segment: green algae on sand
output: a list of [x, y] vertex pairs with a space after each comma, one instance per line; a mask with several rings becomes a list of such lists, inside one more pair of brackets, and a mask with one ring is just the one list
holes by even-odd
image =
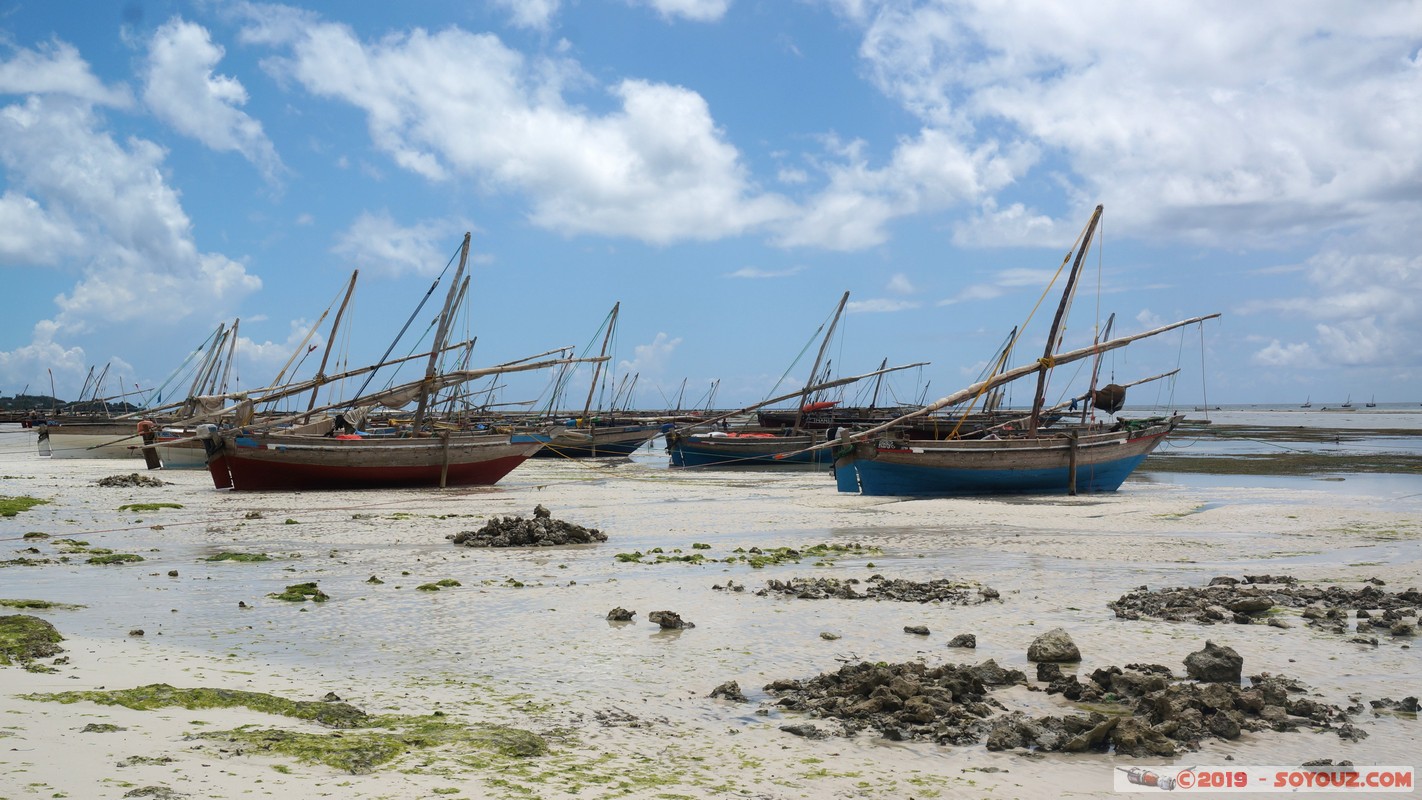
[[247, 563], [254, 562], [264, 562], [273, 560], [264, 553], [251, 553], [229, 552], [224, 551], [202, 560], [213, 562], [221, 562], [226, 561]]
[[27, 664], [37, 659], [56, 655], [63, 651], [59, 644], [64, 638], [48, 621], [33, 616], [21, 614], [0, 616], [0, 665]]
[[94, 555], [85, 560], [87, 564], [105, 565], [141, 562], [145, 560], [142, 556], [134, 554], [112, 553], [105, 553]]
[[319, 589], [316, 582], [309, 582], [286, 586], [283, 592], [270, 594], [267, 596], [277, 599], [292, 602], [303, 602], [308, 599], [314, 602], [324, 602], [330, 599], [328, 595]]
[[162, 683], [123, 690], [98, 690], [24, 695], [27, 700], [71, 703], [87, 701], [105, 705], [118, 705], [141, 711], [176, 706], [192, 710], [225, 707], [244, 707], [251, 710], [313, 722], [338, 730], [331, 732], [296, 731], [245, 725], [232, 730], [197, 733], [193, 738], [243, 744], [245, 750], [283, 755], [307, 763], [318, 763], [352, 773], [367, 773], [415, 749], [456, 748], [509, 759], [546, 755], [549, 745], [541, 736], [525, 730], [501, 726], [464, 724], [437, 713], [426, 716], [384, 715], [374, 717], [342, 701], [298, 701], [258, 692], [208, 688], [178, 688]]
[[12, 599], [0, 598], [0, 607], [35, 610], [74, 610], [86, 608], [82, 605], [70, 604], [34, 599]]
[[11, 517], [15, 516], [19, 513], [40, 505], [47, 504], [51, 501], [27, 496], [0, 496], [0, 516]]

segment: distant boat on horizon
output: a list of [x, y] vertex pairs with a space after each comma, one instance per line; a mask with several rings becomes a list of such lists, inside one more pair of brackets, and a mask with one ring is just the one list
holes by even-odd
[[1376, 407], [1375, 398], [1375, 394], [1369, 398], [1371, 399], [1364, 406], [1370, 408]]
[[1339, 408], [1352, 408], [1351, 399], [1351, 395], [1348, 396], [1344, 403]]
[[1299, 407], [1302, 408], [1311, 408], [1311, 397], [1306, 397], [1306, 402]]

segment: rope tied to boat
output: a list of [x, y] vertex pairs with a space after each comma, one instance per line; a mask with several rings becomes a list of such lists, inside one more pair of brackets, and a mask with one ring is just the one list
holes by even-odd
[[1056, 359], [1052, 356], [1048, 355], [1040, 358], [1036, 361], [1045, 369], [1053, 369], [1056, 365]]

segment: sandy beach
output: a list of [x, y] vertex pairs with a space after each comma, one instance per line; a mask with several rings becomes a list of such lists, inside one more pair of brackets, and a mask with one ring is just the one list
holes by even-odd
[[[0, 521], [0, 600], [40, 600], [74, 607], [1, 611], [46, 619], [63, 635], [62, 654], [37, 661], [52, 672], [0, 665], [0, 797], [322, 797], [361, 798], [494, 797], [1008, 798], [1089, 797], [1112, 794], [1112, 768], [1164, 764], [1294, 765], [1323, 758], [1363, 765], [1412, 765], [1417, 761], [1415, 714], [1353, 713], [1360, 741], [1311, 730], [1249, 732], [1165, 759], [890, 741], [872, 733], [809, 740], [780, 728], [809, 718], [779, 708], [766, 683], [809, 678], [857, 662], [981, 663], [989, 658], [1037, 683], [1026, 648], [1042, 632], [1063, 627], [1082, 651], [1076, 675], [1133, 662], [1163, 664], [1183, 675], [1182, 660], [1210, 640], [1242, 655], [1244, 675], [1285, 675], [1311, 686], [1311, 698], [1338, 706], [1418, 694], [1419, 652], [1411, 637], [1380, 635], [1376, 647], [1307, 625], [1295, 608], [1281, 612], [1285, 626], [1120, 619], [1107, 605], [1135, 587], [1205, 586], [1218, 575], [1286, 574], [1307, 585], [1381, 586], [1390, 592], [1421, 585], [1422, 482], [1331, 480], [1191, 480], [1146, 470], [1111, 495], [1043, 498], [901, 500], [840, 495], [823, 472], [667, 471], [660, 450], [620, 462], [528, 461], [494, 489], [242, 494], [215, 490], [203, 470], [154, 471], [163, 487], [101, 487], [98, 479], [143, 469], [141, 462], [42, 459], [17, 427], [0, 434], [0, 496], [49, 500]], [[344, 735], [313, 723], [243, 707], [137, 709], [52, 698], [55, 694], [157, 685], [262, 692], [295, 701], [319, 701], [331, 694], [365, 712], [456, 723], [469, 730], [537, 733], [547, 750], [531, 756], [455, 742], [412, 747], [393, 760], [355, 774], [224, 733], [275, 729], [331, 741]], [[875, 576], [922, 581], [949, 578], [996, 590], [996, 598], [971, 605], [759, 596], [768, 579]], [[561, 520], [603, 531], [606, 543], [548, 548], [473, 549], [447, 539], [499, 516], [530, 516], [539, 503]], [[1017, 684], [992, 692], [1003, 707], [1037, 716], [1082, 711], [1064, 697]], [[861, 549], [753, 568], [738, 550], [858, 544]], [[269, 595], [309, 581], [331, 598], [324, 602], [287, 602]], [[696, 627], [664, 631], [646, 618], [654, 610], [674, 610]], [[125, 564], [87, 563], [94, 548], [143, 557]], [[747, 704], [707, 697], [727, 680], [739, 683]], [[608, 622], [606, 613], [618, 606], [638, 612], [631, 623]], [[221, 553], [266, 554], [268, 561], [207, 560]], [[976, 635], [976, 649], [946, 647], [961, 632]], [[654, 551], [704, 560], [655, 563]], [[615, 557], [640, 551], [642, 563]]]

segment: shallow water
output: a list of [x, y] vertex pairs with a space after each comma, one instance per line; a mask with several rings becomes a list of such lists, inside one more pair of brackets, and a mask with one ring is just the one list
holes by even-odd
[[[1340, 474], [1317, 476], [1229, 475], [1202, 473], [1150, 472], [1137, 472], [1128, 480], [1134, 484], [1172, 484], [1200, 491], [1208, 496], [1213, 489], [1263, 489], [1294, 493], [1290, 498], [1295, 502], [1308, 502], [1302, 493], [1321, 492], [1342, 497], [1354, 497], [1360, 502], [1387, 501], [1396, 510], [1422, 513], [1422, 476], [1386, 473]], [[1265, 499], [1276, 503], [1285, 494]]]

